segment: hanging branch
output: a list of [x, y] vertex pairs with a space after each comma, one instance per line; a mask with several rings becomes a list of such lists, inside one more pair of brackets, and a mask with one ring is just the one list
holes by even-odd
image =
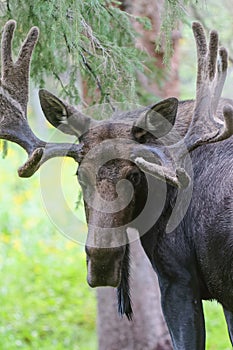
[[83, 63], [86, 68], [92, 76], [94, 79], [101, 94], [102, 100], [101, 98], [101, 103], [105, 98], [108, 104], [109, 103], [111, 107], [113, 112], [115, 111], [115, 107], [112, 104], [110, 100], [109, 94], [105, 93], [103, 89], [99, 78], [93, 70], [87, 61], [85, 56], [84, 56], [81, 51], [80, 53], [82, 60]]
[[[115, 107], [112, 104], [109, 97], [109, 94], [105, 93], [103, 89], [99, 78], [94, 71], [88, 62], [85, 56], [82, 52], [83, 51], [87, 53], [87, 50], [81, 46], [80, 47], [82, 51], [81, 51], [79, 49], [79, 53], [82, 59], [82, 61], [85, 67], [90, 74], [94, 79], [99, 90], [101, 94], [101, 103], [105, 98], [108, 104], [109, 103], [113, 111], [115, 111]], [[89, 28], [88, 29], [89, 36], [94, 43], [102, 50], [104, 50], [104, 49], [100, 44], [98, 40], [92, 35], [92, 30], [90, 33], [90, 28], [86, 23], [82, 21], [83, 25], [85, 23], [85, 28]], [[71, 53], [71, 48], [68, 42], [68, 41], [67, 37], [65, 33], [63, 33], [64, 39], [69, 53]], [[53, 72], [56, 77], [59, 81], [64, 91], [66, 91], [65, 87], [62, 81], [58, 75], [54, 72]]]

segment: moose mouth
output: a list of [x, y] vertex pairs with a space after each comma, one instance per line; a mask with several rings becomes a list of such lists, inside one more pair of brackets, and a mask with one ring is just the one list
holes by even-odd
[[108, 261], [108, 263], [99, 261], [100, 262], [96, 262], [94, 258], [93, 260], [89, 258], [87, 260], [87, 281], [90, 287], [94, 288], [97, 287], [103, 287], [108, 286], [113, 287], [115, 288], [119, 286], [121, 282], [122, 270], [122, 266], [121, 261], [111, 261], [113, 262]]
[[[119, 249], [107, 249], [109, 250], [97, 249], [92, 250], [86, 245], [87, 261], [87, 281], [90, 287], [103, 287], [108, 286], [112, 287], [117, 288], [118, 310], [119, 314], [122, 316], [125, 314], [130, 321], [133, 313], [131, 305], [130, 290], [129, 279], [130, 257], [129, 245], [127, 244]], [[92, 252], [92, 255], [89, 254]]]

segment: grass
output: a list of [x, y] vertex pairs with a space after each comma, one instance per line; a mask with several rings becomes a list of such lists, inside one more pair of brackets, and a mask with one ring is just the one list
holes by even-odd
[[1, 278], [4, 282], [0, 290], [1, 301], [0, 322], [0, 349], [54, 349], [70, 349], [79, 350], [94, 349], [96, 345], [95, 324], [95, 300], [94, 293], [90, 292], [85, 282], [85, 273], [84, 254], [75, 245], [68, 242], [51, 242], [40, 240], [29, 248], [21, 245], [21, 238], [16, 238], [4, 243], [4, 251], [1, 257], [2, 262], [1, 273]]
[[207, 337], [206, 342], [208, 350], [231, 350], [232, 348], [229, 339], [228, 335], [227, 328], [222, 308], [217, 302], [213, 301], [214, 302], [204, 302], [204, 309], [207, 333]]
[[[64, 237], [57, 229], [46, 214], [41, 196], [40, 179], [39, 173], [30, 179], [19, 179], [16, 170], [18, 166], [22, 164], [24, 157], [23, 151], [19, 151], [17, 146], [11, 146], [7, 160], [0, 159], [1, 175], [0, 195], [2, 199], [0, 211], [0, 278], [2, 282], [0, 288], [0, 349], [7, 350], [23, 349], [58, 350], [64, 349], [81, 350], [92, 350], [97, 348], [97, 342], [95, 321], [96, 317], [96, 308], [95, 291], [90, 289], [86, 282], [86, 273], [85, 256], [83, 246], [79, 245]], [[77, 185], [73, 175], [75, 171], [72, 164], [68, 161], [67, 170], [63, 180], [73, 186], [72, 181]], [[68, 188], [64, 195], [77, 198], [76, 193]], [[76, 204], [74, 198], [70, 198], [74, 209]]]
[[[28, 349], [53, 350], [97, 350], [96, 326], [96, 309], [95, 291], [91, 290], [86, 283], [86, 273], [84, 247], [73, 242], [62, 235], [46, 213], [44, 209], [45, 204], [41, 196], [40, 177], [38, 173], [30, 179], [21, 179], [17, 177], [16, 168], [23, 163], [24, 153], [15, 146], [11, 146], [7, 160], [0, 159], [1, 178], [0, 187], [0, 195], [2, 200], [0, 210], [0, 278], [1, 282], [0, 291], [0, 349], [7, 350]], [[204, 304], [207, 330], [207, 350], [231, 350], [221, 306], [214, 302]], [[74, 176], [75, 166], [71, 161], [67, 161], [61, 178], [63, 195], [69, 203], [70, 208], [74, 209], [76, 200], [78, 196], [77, 182]], [[79, 213], [80, 217], [84, 218], [83, 213]], [[50, 176], [55, 176], [52, 172]]]

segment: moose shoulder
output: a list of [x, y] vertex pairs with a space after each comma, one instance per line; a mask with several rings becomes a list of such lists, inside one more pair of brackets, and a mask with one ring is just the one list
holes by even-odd
[[[138, 229], [142, 245], [159, 279], [163, 311], [172, 338], [174, 350], [187, 349], [200, 350], [205, 348], [205, 332], [202, 299], [216, 299], [223, 305], [230, 336], [233, 345], [233, 230], [232, 223], [233, 211], [232, 200], [233, 184], [232, 180], [233, 166], [232, 150], [233, 118], [233, 100], [220, 99], [227, 72], [227, 51], [218, 47], [218, 36], [215, 30], [211, 32], [208, 45], [202, 26], [198, 23], [192, 24], [197, 47], [198, 64], [196, 97], [194, 101], [178, 102], [177, 98], [169, 98], [153, 105], [126, 112], [115, 112], [109, 120], [97, 121], [85, 115], [45, 90], [40, 91], [40, 102], [45, 115], [51, 124], [65, 133], [77, 135], [79, 139], [79, 145], [48, 143], [37, 138], [31, 130], [27, 122], [28, 81], [30, 60], [38, 35], [38, 28], [32, 28], [23, 45], [17, 61], [13, 62], [11, 54], [11, 43], [16, 22], [10, 20], [5, 26], [2, 41], [2, 74], [0, 84], [1, 108], [0, 137], [18, 143], [27, 151], [29, 158], [19, 170], [19, 176], [29, 177], [49, 158], [59, 156], [69, 156], [79, 163], [77, 174], [82, 188], [88, 226], [88, 235], [86, 245], [88, 282], [92, 287], [107, 286], [117, 287], [118, 293], [119, 311], [130, 319], [132, 315], [128, 277], [130, 272], [130, 245], [129, 226]], [[180, 193], [192, 188], [191, 200], [181, 219], [169, 234], [166, 229]], [[190, 156], [193, 174], [186, 165], [186, 157]]]

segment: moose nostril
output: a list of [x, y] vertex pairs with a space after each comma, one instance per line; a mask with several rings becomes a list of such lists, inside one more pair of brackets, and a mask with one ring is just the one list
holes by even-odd
[[96, 287], [105, 286], [117, 287], [119, 284], [121, 280], [121, 265], [120, 263], [115, 261], [110, 264], [108, 260], [104, 263], [94, 259], [89, 259], [87, 266], [87, 279], [88, 283], [92, 288]]

